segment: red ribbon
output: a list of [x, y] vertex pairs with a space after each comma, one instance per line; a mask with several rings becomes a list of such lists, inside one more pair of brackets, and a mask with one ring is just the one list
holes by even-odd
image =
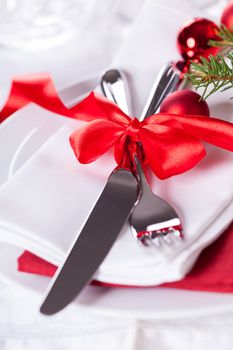
[[94, 161], [113, 147], [115, 159], [119, 166], [132, 166], [132, 154], [141, 148], [144, 158], [144, 162], [149, 164], [155, 174], [162, 179], [185, 172], [195, 166], [206, 154], [203, 141], [233, 152], [233, 124], [219, 119], [197, 115], [180, 115], [160, 113], [151, 116], [141, 123], [135, 118], [131, 118], [121, 111], [116, 105], [105, 98], [93, 92], [80, 103], [69, 109], [63, 104], [58, 95], [51, 79], [46, 73], [39, 75], [32, 75], [14, 80], [12, 86], [9, 97], [0, 114], [0, 122], [6, 118], [15, 111], [29, 103], [33, 102], [55, 113], [79, 120], [89, 121], [70, 136], [70, 143], [79, 162], [84, 163], [89, 163]]

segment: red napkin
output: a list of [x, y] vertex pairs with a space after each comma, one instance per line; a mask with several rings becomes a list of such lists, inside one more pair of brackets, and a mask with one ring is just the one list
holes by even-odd
[[[183, 280], [176, 282], [163, 284], [163, 286], [167, 287], [183, 289], [219, 292], [229, 293], [233, 292], [233, 222], [230, 227], [212, 244], [205, 249], [201, 254], [192, 270]], [[37, 274], [48, 276], [53, 276], [57, 268], [56, 266], [46, 261], [27, 251], [25, 251], [18, 259], [18, 270], [20, 271]], [[93, 281], [94, 284], [109, 286], [116, 286], [111, 284]], [[122, 285], [116, 285], [119, 287], [126, 287]]]

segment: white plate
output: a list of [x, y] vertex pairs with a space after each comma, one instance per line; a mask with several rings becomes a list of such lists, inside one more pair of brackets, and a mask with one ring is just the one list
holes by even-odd
[[[135, 317], [143, 319], [157, 319], [190, 317], [227, 312], [233, 309], [233, 295], [227, 294], [188, 291], [172, 289], [158, 288], [115, 288], [88, 286], [74, 303], [75, 307], [85, 308], [107, 314], [113, 314], [120, 317]], [[46, 127], [46, 136], [44, 126], [49, 124], [45, 113], [42, 122], [41, 115], [35, 114], [35, 110], [33, 104], [19, 111], [0, 127], [0, 138], [1, 142], [5, 147], [0, 147], [0, 162], [1, 166], [0, 179], [0, 184], [7, 180], [30, 156], [50, 135], [63, 125], [64, 121], [61, 117], [51, 126]], [[23, 252], [20, 248], [5, 244], [0, 244], [0, 274], [2, 279], [32, 291], [38, 293], [42, 296], [49, 281], [46, 277], [17, 272], [17, 257]]]

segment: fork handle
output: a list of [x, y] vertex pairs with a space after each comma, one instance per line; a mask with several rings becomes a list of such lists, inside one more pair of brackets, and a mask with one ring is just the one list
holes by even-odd
[[[162, 102], [168, 94], [177, 89], [181, 81], [181, 74], [180, 70], [176, 67], [175, 63], [170, 61], [161, 69], [159, 74], [152, 88], [142, 113], [139, 119], [141, 121], [153, 114], [157, 111]], [[115, 103], [127, 114], [129, 114], [127, 97], [128, 97], [126, 84], [122, 73], [115, 69], [107, 71], [103, 76], [101, 80], [101, 88], [105, 96]], [[134, 166], [137, 171], [137, 175], [142, 191], [151, 191], [144, 171], [143, 166], [139, 157], [135, 156], [134, 159]]]
[[181, 81], [181, 73], [174, 62], [170, 61], [162, 67], [157, 78], [154, 83], [146, 103], [139, 120], [142, 121], [151, 115], [155, 114], [158, 110], [161, 104], [168, 94], [178, 89], [178, 87]]
[[[178, 87], [181, 81], [181, 72], [176, 66], [174, 62], [170, 61], [162, 67], [160, 71], [158, 76], [153, 85], [146, 103], [139, 120], [142, 121], [151, 115], [155, 114], [159, 108], [162, 102], [166, 97], [170, 93], [178, 89]], [[134, 165], [137, 171], [138, 179], [141, 188], [143, 192], [151, 192], [149, 184], [147, 180], [145, 171], [142, 163], [138, 156], [134, 156]]]

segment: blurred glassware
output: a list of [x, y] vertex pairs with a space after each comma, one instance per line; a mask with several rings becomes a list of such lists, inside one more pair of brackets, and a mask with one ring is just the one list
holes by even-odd
[[62, 43], [68, 40], [72, 35], [72, 29], [71, 22], [72, 17], [78, 17], [80, 28], [84, 19], [90, 11], [96, 1], [97, 0], [80, 0], [76, 2], [71, 0], [64, 1], [60, 0], [1, 0], [0, 5], [1, 16], [0, 29], [0, 44], [10, 48], [18, 48], [30, 50], [45, 49]]
[[[85, 36], [90, 36], [93, 31], [97, 29], [104, 33], [106, 30], [106, 26], [114, 30], [111, 25], [111, 19], [114, 23], [114, 16], [119, 18], [120, 9], [124, 2], [120, 0], [106, 0], [102, 1], [92, 0], [0, 0], [0, 45], [9, 48], [27, 50], [39, 50], [48, 49], [62, 44], [70, 39], [78, 36], [86, 31]], [[128, 1], [135, 10], [142, 1], [136, 0], [137, 5], [131, 0]]]

